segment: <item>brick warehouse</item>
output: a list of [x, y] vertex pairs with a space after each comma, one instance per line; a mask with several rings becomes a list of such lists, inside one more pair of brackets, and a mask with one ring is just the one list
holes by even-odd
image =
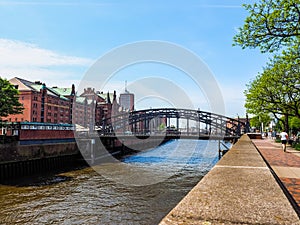
[[15, 77], [8, 81], [15, 86], [19, 91], [19, 101], [23, 104], [24, 110], [22, 114], [11, 115], [1, 118], [2, 121], [15, 122], [40, 122], [44, 123], [69, 124], [74, 123], [87, 127], [91, 123], [90, 118], [93, 118], [95, 123], [100, 122], [104, 118], [110, 117], [111, 112], [113, 108], [118, 110], [122, 110], [116, 100], [116, 91], [112, 94], [109, 93], [105, 94], [102, 92], [96, 91], [91, 88], [84, 89], [83, 93], [79, 95], [76, 95], [74, 84], [69, 88], [47, 87], [46, 84], [39, 81], [32, 82], [27, 80]]

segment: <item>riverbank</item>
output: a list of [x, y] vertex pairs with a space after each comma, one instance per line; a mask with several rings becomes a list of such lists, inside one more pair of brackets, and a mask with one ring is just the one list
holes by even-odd
[[[126, 170], [120, 170], [119, 164], [107, 162], [103, 168], [111, 173], [98, 173], [91, 167], [69, 171], [51, 176], [41, 176], [36, 179], [27, 179], [23, 182], [10, 185], [0, 185], [0, 206], [1, 210], [0, 219], [1, 223], [6, 224], [102, 224], [142, 225], [158, 224], [169, 211], [175, 207], [178, 203], [218, 161], [218, 141], [176, 140], [146, 151], [128, 157], [121, 162], [126, 165]], [[154, 183], [150, 185], [136, 185], [146, 178], [133, 169], [137, 166], [144, 171], [146, 170], [150, 172], [155, 171], [161, 176], [151, 176], [145, 181]], [[133, 180], [128, 185], [124, 184], [127, 178]], [[122, 179], [118, 181], [118, 173]]]
[[299, 218], [293, 207], [283, 191], [264, 160], [248, 136], [244, 135], [220, 161], [215, 166], [188, 194], [160, 223], [162, 225], [173, 224], [270, 224], [300, 224]]

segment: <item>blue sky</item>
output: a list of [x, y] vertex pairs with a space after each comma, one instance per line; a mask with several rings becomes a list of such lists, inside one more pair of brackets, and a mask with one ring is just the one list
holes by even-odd
[[[243, 50], [239, 47], [232, 47], [232, 38], [236, 33], [238, 27], [242, 26], [247, 13], [241, 6], [244, 3], [251, 3], [255, 1], [239, 0], [155, 1], [105, 1], [97, 0], [78, 1], [74, 0], [46, 1], [0, 1], [0, 76], [9, 79], [15, 76], [34, 81], [39, 80], [43, 81], [49, 86], [59, 86], [70, 87], [72, 83], [79, 85], [89, 67], [103, 55], [112, 49], [133, 42], [148, 40], [160, 40], [177, 44], [197, 54], [210, 69], [218, 83], [222, 92], [227, 116], [245, 116], [243, 92], [246, 84], [260, 72], [268, 60], [268, 55], [262, 54], [257, 50], [247, 49]], [[171, 80], [185, 90], [194, 103], [194, 107], [209, 111], [209, 104], [205, 102], [205, 98], [193, 84], [185, 79], [177, 70], [163, 66], [151, 65], [141, 66], [137, 65], [125, 69], [114, 75], [109, 83], [101, 91], [107, 92], [116, 89], [118, 94], [124, 90], [124, 81], [128, 79], [128, 84], [142, 77], [149, 76], [161, 77]], [[149, 106], [158, 107], [164, 102], [148, 100], [140, 104], [140, 108]]]

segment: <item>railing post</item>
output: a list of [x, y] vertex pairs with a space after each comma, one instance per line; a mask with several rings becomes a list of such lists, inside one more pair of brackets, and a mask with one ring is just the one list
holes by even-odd
[[221, 157], [221, 147], [220, 140], [218, 140], [218, 148], [219, 156], [219, 160]]
[[187, 119], [187, 134], [189, 137], [189, 119]]

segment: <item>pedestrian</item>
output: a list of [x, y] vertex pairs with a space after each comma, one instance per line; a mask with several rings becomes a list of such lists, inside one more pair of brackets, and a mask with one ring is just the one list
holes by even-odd
[[281, 138], [282, 147], [284, 152], [286, 152], [286, 146], [288, 138], [288, 135], [284, 130], [279, 134]]
[[272, 139], [275, 140], [276, 138], [276, 131], [273, 130], [272, 133]]

